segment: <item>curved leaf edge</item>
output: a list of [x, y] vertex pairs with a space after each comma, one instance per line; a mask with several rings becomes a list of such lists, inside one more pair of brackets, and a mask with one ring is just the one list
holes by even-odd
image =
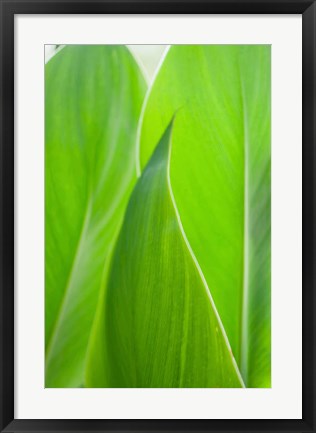
[[172, 131], [175, 120], [176, 115], [174, 115], [167, 129], [171, 128], [169, 143], [169, 148], [167, 168], [167, 175], [168, 189], [171, 199], [181, 235], [187, 248], [205, 289], [212, 308], [216, 317], [220, 329], [229, 352], [230, 352], [232, 358], [232, 362], [242, 387], [244, 388], [246, 387], [238, 366], [233, 354], [228, 337], [222, 322], [214, 301], [212, 297], [210, 289], [205, 278], [202, 270], [195, 255], [184, 230], [181, 219], [173, 192], [171, 183], [170, 172], [170, 166], [172, 147]]
[[[217, 321], [220, 331], [222, 335], [228, 351], [231, 357], [232, 365], [234, 369], [241, 388], [246, 388], [246, 387], [236, 361], [233, 355], [231, 347], [225, 330], [203, 273], [185, 233], [172, 188], [170, 176], [170, 164], [172, 149], [172, 132], [176, 116], [176, 113], [171, 120], [163, 135], [163, 136], [169, 132], [167, 168], [166, 168], [168, 191], [174, 210], [178, 227], [186, 247], [200, 278], [206, 292], [206, 294]], [[93, 366], [93, 348], [97, 341], [97, 331], [98, 327], [102, 321], [106, 298], [107, 282], [111, 269], [112, 261], [115, 251], [115, 247], [119, 234], [119, 232], [112, 250], [110, 262], [108, 266], [104, 283], [103, 289], [100, 293], [98, 310], [95, 319], [89, 341], [89, 346], [86, 364], [85, 377], [85, 387], [95, 387], [90, 380], [90, 371]], [[150, 159], [143, 171], [143, 173], [150, 162]], [[155, 148], [156, 149], [162, 139], [162, 137]], [[126, 207], [124, 218], [126, 217]]]

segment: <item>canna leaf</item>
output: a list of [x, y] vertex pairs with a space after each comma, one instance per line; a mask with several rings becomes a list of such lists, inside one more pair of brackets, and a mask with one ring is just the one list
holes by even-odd
[[46, 387], [76, 387], [82, 385], [88, 341], [96, 309], [100, 286], [102, 285], [111, 251], [123, 218], [124, 209], [136, 178], [135, 167], [135, 141], [137, 124], [145, 91], [145, 83], [132, 56], [124, 46], [66, 46], [49, 61], [45, 68], [45, 168], [46, 172], [45, 197], [45, 307]]
[[270, 387], [270, 374], [270, 191], [271, 187], [270, 174], [270, 46], [240, 46], [199, 46], [172, 46], [169, 51], [150, 91], [143, 112], [143, 119], [140, 131], [140, 168], [144, 168], [153, 152], [155, 144], [165, 129], [173, 112], [179, 110], [173, 133], [173, 150], [171, 162], [171, 182], [184, 229], [195, 255], [204, 274], [246, 385], [250, 387]]
[[172, 124], [170, 124], [140, 178], [131, 196], [111, 264], [102, 312], [99, 318], [90, 353], [86, 378], [87, 386], [100, 387], [242, 387], [243, 383], [233, 357], [224, 331], [202, 274], [185, 236], [173, 196], [169, 178], [169, 166]]

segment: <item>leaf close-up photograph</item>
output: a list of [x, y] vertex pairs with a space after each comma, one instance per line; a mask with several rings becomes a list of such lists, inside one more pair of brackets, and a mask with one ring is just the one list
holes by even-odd
[[[206, 388], [271, 387], [270, 344], [270, 204], [271, 54], [270, 45], [177, 45], [165, 47], [147, 46], [59, 46], [45, 66], [45, 387]], [[159, 62], [150, 83], [148, 77], [149, 57]]]
[[0, 433], [316, 433], [316, 287], [314, 222], [316, 205], [316, 0], [169, 0], [36, 0], [0, 0]]

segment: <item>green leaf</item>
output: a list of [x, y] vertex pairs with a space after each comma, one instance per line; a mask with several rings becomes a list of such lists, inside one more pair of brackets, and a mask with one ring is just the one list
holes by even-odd
[[173, 150], [171, 164], [171, 182], [185, 232], [206, 279], [247, 387], [270, 387], [270, 381], [270, 139], [270, 46], [243, 46], [206, 45], [202, 46], [171, 46], [147, 99], [143, 112], [140, 145], [141, 167], [145, 167], [157, 142], [175, 111], [179, 109], [173, 135]]
[[169, 166], [172, 125], [169, 125], [133, 192], [129, 202], [123, 224], [114, 253], [105, 296], [103, 313], [99, 318], [87, 372], [87, 386], [98, 387], [241, 387], [243, 384], [220, 320], [202, 274], [185, 236], [173, 197], [169, 177]]
[[67, 46], [55, 55], [45, 66], [45, 284], [45, 305], [46, 387], [74, 387], [82, 385], [88, 341], [97, 305], [99, 289], [102, 285], [112, 248], [122, 222], [124, 209], [136, 178], [135, 147], [136, 128], [145, 91], [145, 83], [132, 56], [124, 46]]

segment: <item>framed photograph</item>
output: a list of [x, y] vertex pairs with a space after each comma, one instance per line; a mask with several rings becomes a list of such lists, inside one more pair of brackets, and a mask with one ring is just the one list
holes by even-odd
[[315, 118], [316, 6], [314, 1], [158, 1], [1, 1], [1, 207], [1, 351], [0, 412], [1, 432], [142, 431], [315, 432], [315, 247], [314, 224]]

